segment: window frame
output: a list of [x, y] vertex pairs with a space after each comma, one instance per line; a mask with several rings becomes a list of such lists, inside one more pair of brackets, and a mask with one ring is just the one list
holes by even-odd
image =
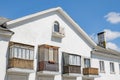
[[50, 47], [48, 53], [48, 61], [53, 62], [54, 62], [54, 49]]
[[[59, 47], [51, 46], [52, 45], [42, 44], [44, 45], [40, 45], [39, 48], [39, 61], [47, 61], [47, 62], [52, 64], [57, 63], [58, 63], [59, 60], [58, 57], [59, 59], [58, 55], [59, 51]], [[51, 50], [53, 51], [50, 51]], [[50, 53], [51, 53], [51, 54], [50, 55]], [[42, 57], [42, 58], [41, 59], [41, 57]]]
[[[48, 62], [54, 64], [54, 63], [58, 63], [58, 52], [58, 48], [56, 49], [52, 47], [47, 48], [49, 49], [48, 54]], [[50, 52], [50, 48], [52, 51], [52, 55]], [[52, 56], [51, 58], [49, 57]], [[55, 52], [56, 50], [57, 52]], [[50, 54], [51, 54], [51, 55], [50, 56]], [[56, 58], [57, 58], [57, 59], [56, 60]]]
[[120, 63], [118, 64], [119, 66], [119, 75], [120, 73]]
[[111, 75], [113, 73], [115, 73], [115, 66], [113, 62], [110, 62], [110, 71]]
[[[72, 54], [69, 54], [68, 64], [70, 65], [81, 66], [81, 56]], [[70, 59], [70, 55], [71, 57], [72, 59]], [[79, 56], [79, 60], [77, 59]], [[73, 58], [75, 60], [72, 60]], [[79, 64], [78, 65], [78, 63], [79, 63]]]
[[[14, 42], [10, 43], [9, 48], [9, 59], [15, 58], [27, 60], [34, 60], [34, 47], [30, 45], [27, 45], [19, 43], [12, 43]], [[28, 54], [26, 50], [29, 50], [29, 52]], [[12, 45], [11, 46], [11, 44], [12, 44]], [[31, 54], [31, 52], [32, 52], [32, 53]]]
[[[91, 66], [91, 59], [89, 58], [84, 58], [84, 67], [86, 68], [90, 68]], [[85, 64], [88, 63], [90, 64]], [[87, 62], [86, 63], [86, 61], [87, 61]]]
[[104, 73], [105, 71], [105, 66], [104, 61], [99, 61], [99, 68], [101, 73]]
[[53, 26], [54, 32], [60, 33], [60, 25], [58, 21], [55, 21], [54, 24], [54, 28]]

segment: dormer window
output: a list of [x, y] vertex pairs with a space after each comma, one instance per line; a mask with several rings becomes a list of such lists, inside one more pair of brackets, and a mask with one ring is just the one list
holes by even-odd
[[54, 32], [58, 32], [59, 34], [60, 28], [59, 23], [56, 21], [54, 23]]
[[61, 26], [60, 25], [58, 21], [55, 21], [53, 27], [52, 36], [54, 37], [63, 38], [65, 35], [64, 28]]

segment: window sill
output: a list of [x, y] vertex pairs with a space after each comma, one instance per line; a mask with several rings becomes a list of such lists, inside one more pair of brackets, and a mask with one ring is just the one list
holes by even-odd
[[8, 59], [15, 59], [24, 60], [33, 61], [33, 59], [25, 59], [16, 57], [12, 57]]
[[65, 37], [65, 35], [58, 32], [52, 32], [52, 36], [55, 37], [61, 38]]
[[105, 71], [100, 71], [100, 73], [105, 73]]
[[80, 65], [74, 65], [70, 64], [67, 66], [76, 66], [80, 67]]
[[110, 72], [110, 74], [115, 74], [115, 72]]
[[27, 69], [15, 68], [10, 68], [6, 71], [8, 72], [12, 73], [11, 72], [24, 73], [33, 73], [35, 71], [31, 69]]

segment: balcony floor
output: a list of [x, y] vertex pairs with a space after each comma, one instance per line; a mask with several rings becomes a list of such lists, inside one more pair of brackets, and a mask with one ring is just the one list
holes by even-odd
[[12, 73], [17, 73], [15, 72], [20, 73], [31, 73], [35, 71], [33, 70], [27, 69], [15, 68], [10, 68], [6, 71], [9, 73], [9, 72]]

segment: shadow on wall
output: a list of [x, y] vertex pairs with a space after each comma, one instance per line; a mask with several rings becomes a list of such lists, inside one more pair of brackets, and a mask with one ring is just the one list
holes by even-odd
[[12, 37], [8, 36], [0, 35], [0, 41], [10, 41], [10, 38]]
[[60, 38], [55, 37], [51, 37], [51, 40], [55, 42], [61, 43], [62, 41], [62, 39]]

